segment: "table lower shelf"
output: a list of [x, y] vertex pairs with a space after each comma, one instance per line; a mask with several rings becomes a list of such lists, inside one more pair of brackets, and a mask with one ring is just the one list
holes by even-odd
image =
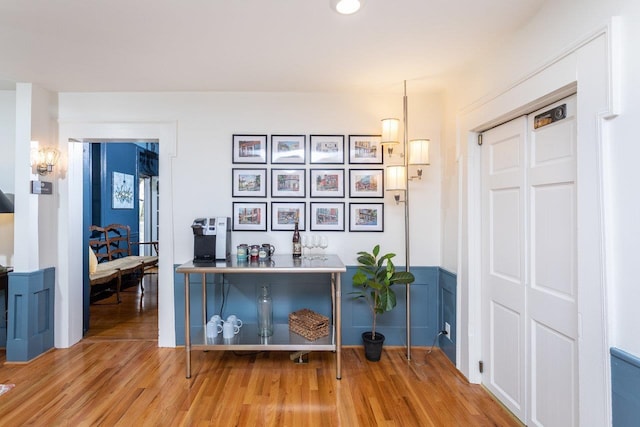
[[335, 351], [336, 347], [333, 330], [333, 326], [330, 326], [330, 331], [328, 336], [320, 338], [314, 341], [310, 341], [302, 336], [290, 331], [288, 324], [275, 324], [273, 336], [267, 337], [262, 337], [258, 335], [258, 329], [256, 324], [244, 324], [240, 329], [239, 333], [232, 338], [228, 339], [224, 339], [221, 333], [213, 339], [206, 339], [205, 326], [195, 326], [191, 328], [192, 350], [221, 350], [284, 351], [300, 351], [304, 350], [313, 351]]

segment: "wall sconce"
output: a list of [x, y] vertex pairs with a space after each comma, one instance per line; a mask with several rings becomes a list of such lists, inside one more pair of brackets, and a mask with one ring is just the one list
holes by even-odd
[[354, 13], [358, 11], [363, 5], [365, 1], [363, 0], [330, 0], [331, 9], [343, 15], [349, 15]]
[[60, 154], [59, 150], [57, 148], [49, 146], [34, 148], [31, 153], [31, 164], [36, 170], [40, 175], [47, 175], [53, 171], [53, 167], [57, 164]]

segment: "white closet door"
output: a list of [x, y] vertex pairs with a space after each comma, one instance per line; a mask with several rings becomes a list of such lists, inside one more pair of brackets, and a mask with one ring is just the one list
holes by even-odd
[[[578, 377], [576, 247], [576, 97], [574, 96], [483, 133], [482, 162], [482, 234], [483, 304], [482, 321], [484, 374], [482, 383], [523, 422], [530, 425], [567, 427], [578, 425]], [[566, 106], [566, 118], [534, 130], [535, 116], [560, 105]]]
[[527, 132], [527, 117], [521, 117], [484, 133], [482, 151], [482, 245], [483, 301], [482, 320], [484, 373], [482, 382], [497, 398], [521, 420], [525, 420], [526, 385], [525, 356], [525, 302], [526, 288], [525, 227], [525, 143]]
[[[529, 276], [527, 290], [528, 333], [529, 338], [530, 394], [529, 425], [552, 426], [578, 426], [578, 346], [576, 217], [576, 97], [574, 96], [529, 115], [528, 167], [527, 174], [529, 215], [528, 228], [529, 249], [528, 254]], [[558, 105], [566, 105], [566, 118], [536, 130], [533, 125], [535, 116]]]

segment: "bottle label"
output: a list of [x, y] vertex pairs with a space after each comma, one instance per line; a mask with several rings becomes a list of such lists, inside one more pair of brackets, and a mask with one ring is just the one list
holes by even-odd
[[293, 256], [300, 256], [301, 254], [302, 246], [301, 248], [301, 243], [297, 242], [294, 242], [293, 245]]

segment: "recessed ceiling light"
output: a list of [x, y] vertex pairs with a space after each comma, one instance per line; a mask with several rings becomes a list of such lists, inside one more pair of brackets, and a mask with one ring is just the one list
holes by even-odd
[[332, 9], [341, 14], [347, 15], [352, 14], [358, 11], [362, 6], [365, 0], [332, 0], [330, 1]]

